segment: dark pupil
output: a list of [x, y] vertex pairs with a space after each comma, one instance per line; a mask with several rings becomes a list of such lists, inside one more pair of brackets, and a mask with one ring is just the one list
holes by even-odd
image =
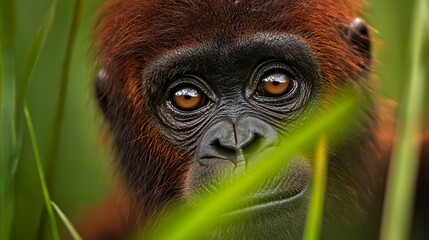
[[189, 100], [193, 97], [190, 95], [185, 95], [184, 98], [187, 100]]
[[281, 83], [278, 81], [274, 81], [271, 83], [275, 86], [279, 85]]

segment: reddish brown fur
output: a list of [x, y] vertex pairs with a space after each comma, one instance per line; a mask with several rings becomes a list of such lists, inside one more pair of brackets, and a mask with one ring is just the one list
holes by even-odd
[[108, 199], [99, 207], [90, 211], [91, 212], [85, 214], [85, 220], [79, 222], [76, 226], [81, 236], [85, 239], [123, 239], [132, 232], [132, 226], [131, 222], [135, 221], [133, 216], [130, 214], [129, 201], [121, 192]]
[[[346, 28], [353, 18], [359, 16], [360, 9], [363, 5], [361, 1], [344, 0], [340, 1], [333, 0], [315, 1], [284, 1], [280, 0], [266, 1], [242, 1], [236, 5], [230, 0], [195, 1], [195, 0], [170, 1], [150, 0], [146, 1], [138, 0], [115, 0], [108, 3], [103, 10], [104, 14], [97, 30], [97, 43], [102, 64], [108, 69], [124, 69], [132, 61], [138, 62], [144, 69], [144, 63], [167, 51], [179, 47], [220, 40], [224, 41], [256, 32], [286, 32], [297, 35], [302, 36], [309, 44], [316, 55], [324, 75], [325, 80], [333, 82], [339, 79], [347, 79], [350, 75], [359, 71], [359, 63], [363, 59], [357, 59], [342, 36], [338, 26], [342, 26]], [[227, 26], [231, 21], [243, 23], [232, 29]], [[225, 11], [212, 13], [212, 9], [225, 9]], [[228, 16], [229, 12], [238, 12], [233, 16]], [[228, 29], [224, 33], [220, 29]]]

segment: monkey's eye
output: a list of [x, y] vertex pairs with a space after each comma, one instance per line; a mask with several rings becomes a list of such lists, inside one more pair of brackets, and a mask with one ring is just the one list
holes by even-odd
[[190, 86], [179, 86], [179, 87], [173, 90], [171, 95], [170, 100], [175, 107], [181, 110], [186, 111], [191, 111], [199, 108], [205, 104], [206, 102], [206, 98], [204, 94], [198, 89], [194, 87]]
[[276, 97], [285, 95], [289, 93], [292, 89], [293, 87], [293, 83], [291, 79], [288, 74], [282, 71], [280, 71], [276, 70], [268, 73], [263, 76], [257, 90], [257, 94], [260, 96]]

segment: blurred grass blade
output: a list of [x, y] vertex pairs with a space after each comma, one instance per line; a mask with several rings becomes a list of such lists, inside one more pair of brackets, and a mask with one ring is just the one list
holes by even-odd
[[[67, 47], [64, 62], [63, 62], [60, 86], [57, 103], [54, 114], [53, 125], [50, 139], [48, 143], [46, 162], [46, 176], [48, 189], [52, 192], [54, 188], [53, 186], [56, 175], [57, 161], [60, 139], [61, 128], [63, 121], [64, 109], [67, 93], [67, 89], [70, 72], [70, 65], [76, 40], [76, 37], [79, 26], [82, 4], [82, 0], [75, 0], [75, 4], [72, 22], [67, 44]], [[42, 238], [43, 234], [44, 226], [46, 222], [46, 212], [44, 208], [41, 216], [38, 229], [38, 238]]]
[[15, 128], [16, 112], [16, 101], [15, 70], [14, 47], [16, 10], [15, 5], [15, 1], [11, 0], [2, 0], [0, 3], [0, 239], [9, 239], [13, 216], [14, 206], [13, 172], [14, 166], [18, 157], [18, 151], [16, 143], [16, 132]]
[[61, 126], [63, 121], [64, 109], [65, 102], [67, 93], [67, 88], [69, 79], [70, 69], [70, 64], [72, 56], [79, 24], [79, 20], [81, 12], [81, 7], [82, 3], [81, 0], [76, 0], [71, 29], [70, 34], [68, 40], [67, 48], [62, 70], [62, 74], [60, 86], [53, 124], [52, 131], [52, 135], [50, 139], [48, 153], [46, 161], [47, 163], [47, 174], [48, 186], [51, 190], [53, 186], [50, 186], [55, 177], [56, 161], [59, 145], [59, 138], [61, 130]]
[[424, 77], [424, 65], [422, 61], [422, 56], [424, 39], [425, 23], [428, 17], [428, 4], [426, 0], [417, 0], [414, 10], [410, 45], [411, 61], [409, 82], [406, 94], [400, 111], [398, 131], [398, 139], [395, 147], [393, 151], [392, 160], [389, 171], [388, 182], [385, 199], [381, 236], [381, 240], [404, 240], [409, 238], [412, 217], [415, 186], [419, 161], [420, 144], [418, 135], [422, 129], [422, 119], [423, 99], [425, 86]]
[[78, 233], [69, 220], [57, 205], [52, 201], [51, 202], [51, 203], [53, 207], [61, 219], [71, 235], [74, 240], [82, 240], [82, 239]]
[[27, 105], [28, 104], [24, 103], [24, 112], [26, 119], [28, 129], [35, 157], [37, 169], [41, 185], [43, 195], [46, 209], [50, 218], [51, 224], [52, 235], [54, 240], [58, 240], [60, 239], [54, 214], [52, 207], [50, 203], [51, 202], [48, 190], [46, 184], [44, 175], [43, 166], [40, 158], [39, 149], [38, 149], [34, 130], [30, 115], [28, 109]]
[[[49, 33], [54, 19], [56, 5], [56, 1], [54, 1], [51, 6], [47, 14], [44, 19], [42, 24], [37, 31], [32, 40], [32, 44], [28, 55], [26, 61], [22, 75], [20, 79], [17, 91], [17, 109], [22, 109], [22, 104], [24, 100], [28, 86], [29, 82], [31, 79], [35, 68], [37, 64]], [[21, 148], [23, 127], [24, 120], [22, 112], [18, 110], [17, 115], [17, 128], [16, 132], [17, 138], [17, 147], [19, 151]], [[14, 166], [13, 174], [15, 174], [18, 163], [18, 158]]]
[[55, 15], [57, 1], [56, 0], [52, 2], [52, 3], [47, 14], [46, 15], [40, 27], [39, 27], [32, 40], [31, 47], [24, 66], [23, 72], [20, 78], [19, 87], [18, 102], [22, 102], [24, 99], [30, 79], [31, 79], [35, 68], [36, 67], [41, 54], [41, 52], [45, 44], [53, 23]]
[[310, 201], [308, 210], [306, 226], [304, 234], [304, 240], [315, 240], [319, 239], [319, 237], [322, 225], [322, 220], [324, 203], [325, 191], [326, 187], [327, 167], [327, 147], [326, 138], [322, 137], [318, 144], [316, 152], [314, 167], [314, 173], [312, 181], [311, 190]]
[[282, 142], [274, 154], [256, 163], [254, 167], [248, 169], [245, 174], [222, 188], [216, 195], [208, 197], [203, 196], [201, 201], [198, 202], [194, 208], [185, 211], [171, 217], [166, 218], [160, 225], [156, 226], [154, 232], [149, 232], [148, 239], [191, 239], [201, 235], [211, 225], [215, 223], [220, 215], [235, 207], [230, 203], [235, 203], [240, 198], [250, 192], [253, 186], [261, 182], [267, 174], [274, 174], [285, 165], [285, 159], [289, 159], [303, 149], [311, 146], [317, 138], [323, 135], [339, 129], [349, 123], [351, 118], [355, 116], [358, 100], [354, 97], [346, 99], [342, 99], [340, 104], [334, 107], [327, 115], [317, 116], [317, 123], [310, 122], [300, 129], [286, 137]]

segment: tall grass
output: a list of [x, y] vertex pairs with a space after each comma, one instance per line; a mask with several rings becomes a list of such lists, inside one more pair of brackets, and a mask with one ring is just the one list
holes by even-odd
[[[31, 119], [26, 105], [24, 101], [27, 90], [28, 84], [31, 79], [38, 62], [55, 17], [56, 0], [54, 0], [43, 22], [33, 38], [31, 47], [20, 80], [17, 85], [14, 69], [15, 59], [14, 45], [15, 27], [15, 1], [2, 1], [0, 6], [2, 17], [0, 33], [1, 37], [1, 56], [0, 61], [1, 85], [1, 113], [0, 117], [1, 123], [1, 131], [2, 135], [0, 143], [1, 151], [1, 173], [0, 210], [0, 239], [9, 239], [14, 209], [13, 187], [14, 177], [19, 158], [18, 157], [21, 145], [22, 133], [22, 122], [23, 120], [20, 108], [24, 112], [35, 156], [37, 169], [48, 215], [50, 219], [53, 239], [60, 239], [53, 211], [43, 168]], [[54, 145], [52, 148], [54, 153], [58, 146], [58, 135], [65, 95], [68, 78], [71, 54], [73, 50], [75, 36], [78, 23], [81, 2], [78, 0], [76, 4], [77, 8], [71, 33], [69, 46], [67, 53], [63, 71], [63, 82], [60, 93], [60, 100], [57, 108], [60, 109], [55, 122], [57, 127], [54, 130], [53, 139]], [[54, 205], [57, 211], [75, 239], [79, 239], [79, 237], [70, 225], [65, 216], [58, 207]]]
[[425, 66], [422, 58], [425, 35], [425, 24], [427, 25], [429, 10], [429, 6], [426, 0], [418, 0], [415, 4], [413, 24], [409, 49], [410, 55], [410, 68], [409, 81], [406, 87], [406, 91], [399, 116], [398, 139], [394, 150], [388, 178], [388, 185], [386, 193], [384, 208], [383, 223], [381, 231], [381, 240], [402, 240], [409, 239], [410, 235], [414, 196], [419, 162], [420, 142], [419, 134], [422, 132], [422, 122], [425, 90], [428, 83], [425, 77]]
[[0, 78], [0, 139], [0, 229], [0, 239], [8, 239], [10, 235], [10, 230], [13, 216], [14, 200], [14, 194], [13, 181], [15, 169], [17, 162], [18, 151], [16, 141], [16, 95], [15, 72], [14, 38], [15, 34], [15, 1], [0, 1]]
[[36, 161], [37, 170], [39, 174], [39, 178], [45, 203], [46, 208], [50, 219], [52, 235], [54, 240], [58, 240], [60, 239], [58, 231], [54, 213], [51, 204], [51, 199], [48, 190], [45, 178], [42, 162], [40, 158], [40, 155], [34, 130], [30, 115], [26, 104], [24, 104], [24, 111], [29, 132], [31, 140]]
[[[58, 156], [58, 151], [60, 143], [59, 137], [61, 132], [61, 128], [63, 121], [65, 104], [67, 92], [67, 88], [69, 80], [71, 59], [72, 57], [76, 40], [76, 35], [78, 30], [82, 4], [81, 0], [76, 0], [75, 5], [70, 32], [68, 39], [65, 57], [62, 68], [60, 87], [58, 95], [58, 99], [55, 112], [52, 129], [52, 133], [51, 137], [49, 141], [47, 158], [46, 160], [47, 178], [48, 190], [53, 191], [54, 182], [56, 177], [56, 170], [58, 162], [57, 160]], [[38, 238], [43, 238], [43, 232], [46, 220], [46, 213], [44, 209], [42, 211], [41, 220], [39, 223], [38, 234]]]

